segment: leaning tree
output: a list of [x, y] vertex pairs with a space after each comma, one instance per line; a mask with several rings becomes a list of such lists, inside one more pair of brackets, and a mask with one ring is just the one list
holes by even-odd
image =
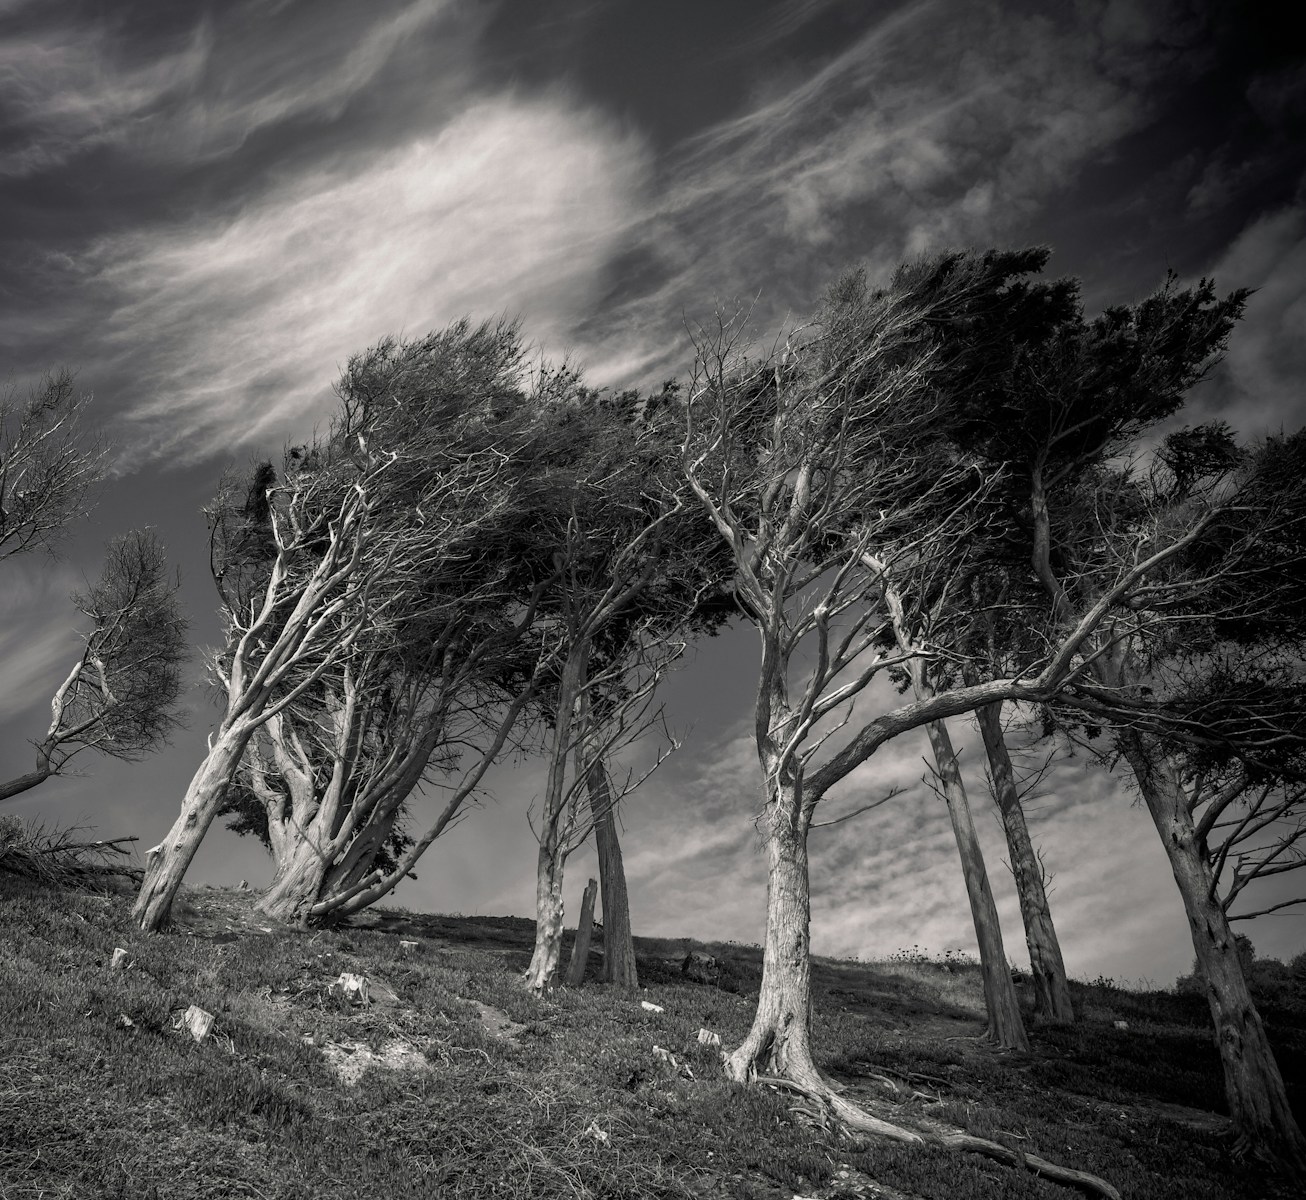
[[[224, 606], [227, 643], [213, 658], [213, 673], [225, 697], [225, 712], [167, 836], [149, 855], [134, 915], [144, 929], [157, 929], [166, 921], [173, 898], [255, 735], [329, 682], [360, 671], [386, 649], [403, 655], [405, 640], [429, 638], [431, 614], [456, 610], [465, 593], [484, 583], [507, 626], [530, 626], [515, 589], [493, 588], [502, 567], [503, 529], [529, 520], [530, 496], [521, 488], [521, 465], [534, 443], [519, 401], [524, 353], [517, 327], [504, 323], [474, 326], [464, 321], [415, 345], [388, 342], [345, 385], [329, 434], [296, 452], [288, 470], [265, 488], [263, 561], [241, 559], [238, 566], [249, 575]], [[350, 911], [391, 890], [455, 814], [448, 814], [408, 849], [396, 866], [397, 877], [368, 874], [335, 894], [336, 911]], [[458, 785], [462, 800], [471, 792], [509, 731], [510, 720], [486, 749], [486, 758]], [[417, 364], [442, 362], [439, 388], [405, 389]]]
[[1023, 276], [1043, 266], [1045, 251], [948, 256], [901, 270], [887, 288], [867, 292], [836, 326], [789, 338], [781, 353], [750, 359], [739, 323], [724, 320], [697, 333], [697, 366], [684, 412], [682, 463], [686, 485], [707, 511], [734, 560], [736, 598], [761, 637], [761, 658], [754, 722], [765, 790], [758, 823], [768, 864], [768, 912], [762, 983], [753, 1025], [744, 1042], [726, 1057], [726, 1071], [739, 1081], [765, 1074], [815, 1097], [848, 1126], [912, 1142], [923, 1135], [869, 1116], [835, 1092], [815, 1067], [810, 1040], [808, 831], [820, 800], [894, 735], [1001, 700], [1039, 700], [1076, 685], [1081, 650], [1098, 624], [1184, 545], [1131, 555], [1093, 606], [1004, 678], [957, 685], [869, 717], [855, 703], [874, 679], [919, 657], [964, 659], [961, 648], [933, 644], [893, 650], [891, 620], [882, 601], [882, 577], [866, 561], [918, 563], [965, 541], [965, 530], [979, 524], [1001, 465], [955, 452], [956, 427], [969, 389], [987, 395], [1019, 341], [1011, 333], [1032, 321], [1037, 329], [1045, 300], [1024, 285]]
[[36, 769], [0, 785], [0, 802], [67, 771], [75, 757], [86, 750], [127, 761], [137, 761], [164, 744], [179, 724], [178, 703], [183, 689], [182, 666], [188, 656], [187, 625], [177, 599], [179, 580], [169, 571], [164, 550], [152, 530], [135, 530], [115, 539], [108, 545], [101, 577], [85, 594], [74, 594], [73, 602], [89, 621], [83, 649], [51, 700], [52, 718], [44, 736], [35, 743]]
[[[551, 546], [558, 573], [541, 603], [542, 619], [557, 629], [562, 650], [551, 684], [540, 695], [546, 777], [535, 825], [538, 840], [536, 944], [525, 982], [537, 994], [551, 985], [559, 963], [563, 915], [561, 892], [565, 860], [595, 832], [604, 887], [605, 974], [611, 982], [633, 988], [636, 976], [614, 815], [617, 804], [663, 760], [659, 753], [645, 772], [615, 780], [608, 762], [662, 722], [655, 700], [658, 682], [682, 652], [689, 631], [710, 632], [722, 619], [713, 602], [722, 593], [720, 544], [697, 503], [691, 506], [672, 484], [672, 426], [661, 416], [668, 392], [642, 401], [626, 392], [613, 397], [579, 388], [554, 395], [549, 414], [565, 434], [566, 453], [554, 462], [565, 478], [564, 503], [538, 521], [539, 536]], [[588, 795], [588, 813], [581, 812], [581, 796]]]
[[[1300, 608], [1303, 551], [1302, 438], [1274, 439], [1255, 454], [1238, 450], [1225, 430], [1209, 427], [1179, 432], [1164, 440], [1149, 466], [1137, 461], [1143, 441], [1181, 409], [1187, 392], [1217, 361], [1243, 308], [1245, 292], [1218, 297], [1210, 281], [1182, 289], [1172, 280], [1137, 305], [1109, 309], [1091, 322], [1079, 311], [1057, 325], [1054, 335], [1019, 355], [1000, 392], [984, 406], [976, 405], [961, 444], [1005, 464], [1021, 498], [1019, 514], [1032, 572], [1044, 591], [1054, 630], [1078, 627], [1093, 613], [1102, 614], [1073, 667], [1077, 707], [1109, 727], [1114, 751], [1128, 763], [1162, 842], [1179, 888], [1206, 984], [1231, 1114], [1244, 1140], [1296, 1170], [1306, 1169], [1306, 1144], [1288, 1106], [1281, 1076], [1252, 1003], [1194, 818], [1184, 762], [1174, 742], [1217, 744], [1254, 760], [1281, 745], [1292, 708], [1278, 694], [1267, 710], [1230, 680], [1216, 690], [1220, 702], [1194, 706], [1173, 673], [1179, 661], [1207, 663], [1222, 647], [1245, 647], [1232, 658], [1244, 670], [1247, 642], [1278, 614]], [[1101, 601], [1137, 560], [1159, 556], [1164, 562], [1110, 613]]]

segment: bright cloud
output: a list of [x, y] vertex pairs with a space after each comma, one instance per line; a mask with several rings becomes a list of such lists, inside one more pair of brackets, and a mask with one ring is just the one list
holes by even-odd
[[624, 224], [646, 164], [640, 141], [561, 99], [530, 103], [506, 97], [471, 104], [439, 132], [373, 157], [348, 159], [280, 186], [219, 226], [203, 221], [160, 234], [152, 230], [108, 238], [92, 252], [101, 278], [122, 300], [111, 321], [110, 344], [132, 360], [141, 398], [128, 412], [153, 449], [196, 455], [282, 432], [309, 413], [348, 356], [388, 333], [423, 333], [468, 313], [492, 317], [507, 304], [526, 315], [529, 332], [554, 345], [592, 298], [599, 272]]

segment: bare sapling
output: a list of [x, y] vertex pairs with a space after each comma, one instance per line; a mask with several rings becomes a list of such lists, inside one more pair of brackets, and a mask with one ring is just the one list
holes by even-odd
[[151, 530], [126, 533], [109, 544], [100, 580], [85, 593], [72, 598], [89, 622], [82, 651], [51, 700], [51, 720], [44, 736], [35, 743], [36, 769], [0, 785], [0, 802], [20, 794], [52, 777], [66, 772], [76, 756], [87, 750], [126, 761], [138, 761], [164, 744], [179, 724], [178, 703], [183, 689], [182, 666], [188, 656], [187, 625], [177, 599], [179, 580], [168, 569], [164, 550]]

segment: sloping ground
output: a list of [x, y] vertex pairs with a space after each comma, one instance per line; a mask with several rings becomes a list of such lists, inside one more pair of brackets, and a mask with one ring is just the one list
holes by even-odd
[[[515, 980], [530, 957], [531, 923], [517, 919], [368, 912], [351, 928], [306, 933], [278, 928], [250, 912], [248, 894], [214, 890], [189, 891], [172, 934], [146, 938], [129, 924], [129, 897], [63, 893], [0, 876], [0, 1200], [70, 1197], [358, 1200], [374, 1197], [732, 1197], [855, 1196], [948, 1198], [1069, 1197], [1073, 1192], [972, 1156], [925, 1148], [839, 1143], [767, 1089], [739, 1089], [721, 1080], [716, 1050], [696, 1040], [704, 1026], [730, 1044], [746, 1033], [761, 964], [756, 947], [705, 946], [726, 965], [731, 990], [686, 981], [676, 966], [695, 942], [640, 939], [641, 974], [659, 1014], [593, 983], [534, 1002]], [[1070, 1030], [1036, 1030], [1030, 1056], [994, 1055], [977, 1041], [983, 1015], [976, 972], [919, 962], [870, 965], [817, 962], [817, 1054], [854, 1099], [901, 1121], [946, 1123], [1104, 1176], [1130, 1198], [1257, 1198], [1275, 1194], [1275, 1182], [1229, 1160], [1217, 1064], [1198, 999], [1079, 987], [1085, 1022]], [[1306, 1080], [1306, 1017], [1290, 1005], [1269, 1011], [1269, 1025], [1287, 1075]], [[200, 1044], [177, 1022], [191, 1004], [215, 1015], [211, 1034]], [[370, 981], [366, 1006], [331, 985], [344, 973]], [[125, 948], [127, 967], [112, 968], [113, 948]]]

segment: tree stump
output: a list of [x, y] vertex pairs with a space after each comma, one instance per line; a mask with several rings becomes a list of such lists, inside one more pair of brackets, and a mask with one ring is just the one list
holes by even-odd
[[596, 879], [590, 878], [588, 882], [583, 897], [574, 946], [565, 979], [566, 986], [577, 987], [583, 983], [593, 931], [593, 914], [598, 884]]

